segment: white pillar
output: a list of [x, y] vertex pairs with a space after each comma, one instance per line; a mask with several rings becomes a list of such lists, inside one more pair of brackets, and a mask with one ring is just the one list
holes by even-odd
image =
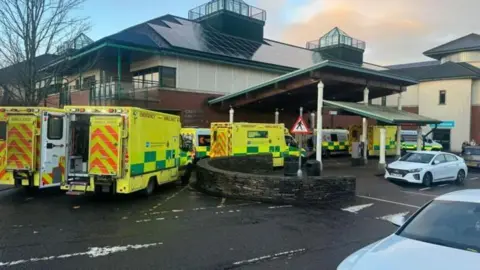
[[[364, 146], [363, 151], [363, 157], [366, 163], [367, 161], [368, 146], [367, 129], [367, 120], [368, 119], [364, 118], [362, 120], [362, 141]], [[364, 90], [364, 102], [365, 106], [368, 106], [369, 100], [369, 89], [366, 87]]]
[[[300, 149], [298, 161], [299, 166], [297, 171], [297, 175], [298, 177], [302, 177], [301, 162], [302, 157], [301, 155], [302, 143], [302, 139], [304, 138], [300, 137], [303, 135], [300, 135], [299, 146], [299, 151]], [[300, 107], [299, 114], [301, 119], [303, 116], [303, 107]]]
[[229, 122], [232, 123], [233, 123], [234, 119], [234, 110], [231, 106], [230, 108], [229, 113]]
[[422, 131], [422, 127], [420, 126], [418, 126], [417, 129], [417, 151], [421, 151], [423, 147], [423, 140], [422, 135], [423, 135]]
[[275, 124], [278, 124], [279, 122], [279, 113], [278, 109], [276, 109], [275, 114]]
[[315, 122], [315, 114], [313, 111], [310, 115], [311, 119], [311, 127], [312, 133], [314, 136]]
[[380, 130], [380, 153], [379, 162], [379, 166], [383, 164], [384, 167], [386, 161], [385, 160], [386, 150], [385, 152], [386, 144], [386, 130], [383, 126]]
[[[401, 126], [399, 125], [397, 126], [396, 149], [396, 156], [399, 157], [401, 156]], [[401, 91], [398, 95], [397, 105], [397, 109], [400, 110], [402, 110], [402, 94]]]
[[317, 130], [316, 139], [316, 160], [320, 162], [321, 171], [322, 169], [323, 171], [322, 156], [322, 129], [323, 125], [322, 122], [323, 118], [322, 111], [323, 104], [324, 84], [320, 80], [317, 86], [317, 117], [316, 126]]

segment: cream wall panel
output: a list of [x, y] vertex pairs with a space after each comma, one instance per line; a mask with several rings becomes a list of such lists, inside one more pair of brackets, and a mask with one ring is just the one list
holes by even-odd
[[480, 105], [480, 80], [474, 80], [472, 83], [472, 105]]
[[[460, 151], [462, 142], [470, 139], [470, 131], [471, 125], [470, 121], [471, 117], [471, 102], [472, 80], [468, 79], [461, 80], [445, 80], [426, 82], [422, 82], [419, 86], [419, 114], [444, 121], [455, 121], [455, 127], [451, 129], [451, 151]], [[439, 90], [446, 90], [446, 105], [439, 105]]]

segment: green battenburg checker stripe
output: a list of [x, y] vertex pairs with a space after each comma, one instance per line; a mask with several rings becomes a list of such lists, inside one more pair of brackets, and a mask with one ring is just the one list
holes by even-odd
[[[180, 162], [179, 158], [175, 158], [175, 150], [166, 150], [166, 160], [157, 160], [157, 151], [152, 151], [144, 152], [144, 162], [142, 163], [132, 164], [130, 169], [131, 171], [131, 175], [134, 176], [140, 175], [146, 173], [152, 172], [160, 170], [167, 169], [167, 160], [171, 160], [174, 159], [176, 167]], [[145, 172], [145, 163], [151, 163], [155, 162], [155, 170], [151, 171]], [[187, 158], [190, 156], [186, 152], [180, 151], [180, 158]]]
[[247, 149], [247, 154], [250, 153], [259, 153], [259, 149], [258, 146], [248, 146]]
[[154, 151], [150, 152], [145, 152], [144, 155], [144, 162], [152, 162], [156, 161], [156, 152]]

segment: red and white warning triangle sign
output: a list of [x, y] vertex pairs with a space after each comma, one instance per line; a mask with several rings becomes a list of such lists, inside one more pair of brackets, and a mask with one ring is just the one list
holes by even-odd
[[299, 116], [292, 128], [291, 130], [290, 130], [292, 134], [308, 134], [311, 132], [305, 122], [301, 116]]

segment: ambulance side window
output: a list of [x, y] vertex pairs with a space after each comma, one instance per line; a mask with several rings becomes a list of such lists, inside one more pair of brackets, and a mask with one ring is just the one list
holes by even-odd
[[6, 140], [6, 136], [7, 132], [6, 129], [7, 125], [6, 122], [0, 122], [0, 140]]
[[248, 131], [248, 138], [252, 139], [255, 138], [268, 138], [268, 131]]
[[329, 136], [331, 136], [331, 141], [336, 142], [338, 141], [338, 137], [337, 134], [333, 133]]
[[63, 116], [49, 116], [47, 126], [47, 138], [50, 140], [59, 140], [63, 138]]

